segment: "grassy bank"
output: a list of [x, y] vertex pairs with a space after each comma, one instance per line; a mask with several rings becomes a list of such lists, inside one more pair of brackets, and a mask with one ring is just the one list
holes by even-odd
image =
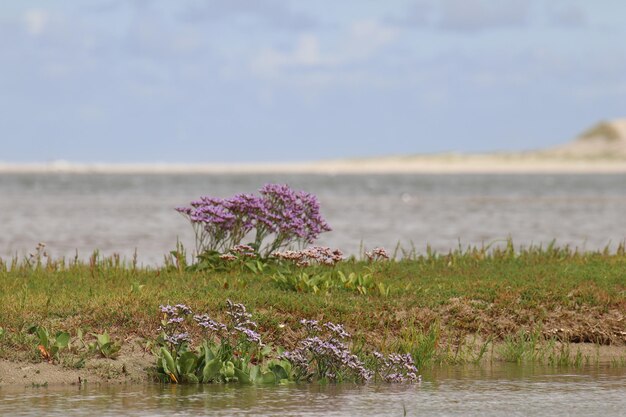
[[106, 331], [120, 342], [146, 345], [157, 336], [161, 318], [158, 308], [160, 304], [186, 303], [198, 312], [209, 311], [217, 317], [222, 317], [226, 298], [245, 304], [253, 314], [266, 341], [279, 341], [288, 348], [301, 332], [298, 322], [302, 318], [341, 323], [353, 334], [355, 343], [388, 352], [397, 351], [413, 353], [419, 365], [481, 361], [487, 357], [513, 361], [541, 361], [559, 364], [575, 364], [589, 358], [590, 353], [581, 356], [577, 343], [613, 346], [626, 357], [626, 254], [623, 247], [614, 252], [577, 253], [566, 248], [531, 249], [516, 251], [510, 248], [489, 251], [477, 249], [443, 255], [407, 256], [403, 260], [370, 262], [350, 259], [331, 267], [315, 266], [300, 268], [293, 266], [234, 263], [230, 267], [192, 271], [172, 258], [170, 264], [158, 269], [139, 267], [116, 257], [101, 259], [95, 254], [89, 262], [47, 259], [41, 255], [22, 261], [0, 262], [0, 359], [15, 361], [41, 361], [34, 339], [27, 331], [33, 325], [46, 327], [52, 333], [61, 330], [69, 332], [74, 340], [79, 331], [85, 336]]

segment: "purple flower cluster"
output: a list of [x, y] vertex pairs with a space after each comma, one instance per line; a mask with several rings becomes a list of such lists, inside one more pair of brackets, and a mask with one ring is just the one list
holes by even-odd
[[187, 316], [193, 314], [192, 309], [183, 304], [176, 304], [175, 306], [167, 305], [161, 305], [160, 309], [164, 317], [161, 323], [160, 329], [163, 333], [164, 340], [172, 345], [172, 347], [178, 347], [185, 343], [191, 343], [191, 338], [187, 332], [182, 331], [186, 317]]
[[223, 324], [210, 318], [209, 314], [204, 314], [200, 315], [195, 315], [193, 318], [199, 326], [211, 332], [218, 334], [221, 332], [226, 330], [226, 326]]
[[[190, 220], [196, 233], [196, 249], [199, 253], [213, 250], [222, 252], [237, 247], [246, 236], [254, 232], [254, 246], [260, 251], [265, 239], [273, 235], [273, 240], [267, 243], [263, 250], [264, 257], [279, 249], [295, 243], [300, 245], [312, 243], [323, 232], [332, 230], [319, 213], [319, 202], [315, 196], [305, 192], [292, 190], [288, 185], [268, 184], [259, 189], [261, 196], [249, 194], [239, 194], [227, 199], [204, 197], [190, 203], [190, 207], [180, 207], [176, 209]], [[256, 253], [254, 249], [245, 253]]]
[[[365, 382], [371, 379], [373, 373], [365, 367], [356, 355], [352, 354], [347, 345], [340, 340], [350, 337], [342, 325], [329, 322], [322, 326], [331, 333], [322, 339], [319, 335], [312, 335], [300, 341], [296, 349], [282, 353], [282, 358], [289, 361], [295, 369], [298, 377], [309, 379], [317, 374], [318, 378], [326, 378], [333, 381], [349, 378], [359, 382]], [[314, 334], [322, 330], [316, 320], [302, 320], [301, 322], [310, 333]]]
[[369, 261], [385, 260], [389, 260], [390, 256], [389, 255], [385, 249], [381, 247], [377, 247], [370, 251], [366, 251], [365, 254]]
[[390, 354], [386, 357], [382, 354], [378, 352], [374, 352], [374, 357], [377, 362], [377, 374], [383, 381], [392, 383], [413, 382], [421, 382], [421, 375], [418, 375], [418, 370], [414, 363], [412, 356], [408, 354], [403, 355], [394, 353]]
[[[235, 339], [235, 343], [247, 342], [261, 347], [265, 346], [261, 341], [261, 335], [256, 332], [257, 324], [251, 320], [252, 315], [247, 311], [245, 305], [226, 300], [227, 308], [226, 313], [231, 321], [228, 326], [214, 319], [208, 314], [197, 314], [193, 316], [193, 320], [204, 330], [209, 333], [209, 340], [218, 337], [223, 342], [231, 339]], [[189, 316], [193, 314], [191, 308], [183, 304], [178, 304], [174, 306], [168, 305], [159, 307], [164, 316], [160, 329], [163, 333], [163, 339], [168, 342], [174, 347], [179, 347], [183, 342], [191, 343], [189, 333], [185, 331], [186, 316]]]
[[322, 330], [317, 320], [310, 320], [302, 319], [301, 321], [300, 319], [300, 324], [304, 326], [308, 333], [313, 333], [318, 332]]
[[272, 255], [278, 259], [291, 261], [296, 263], [296, 265], [302, 267], [309, 266], [313, 263], [332, 266], [336, 264], [344, 259], [343, 254], [339, 249], [333, 249], [326, 247], [315, 246], [302, 250], [296, 251], [290, 250], [282, 252], [276, 252]]
[[245, 306], [239, 303], [234, 303], [229, 299], [226, 301], [227, 305], [227, 314], [230, 318], [232, 327], [234, 331], [244, 335], [247, 342], [261, 346], [265, 346], [261, 341], [260, 334], [256, 332], [257, 324], [251, 320], [252, 315], [248, 313]]
[[191, 339], [188, 333], [184, 332], [182, 333], [178, 333], [170, 335], [166, 335], [165, 338], [166, 341], [173, 345], [178, 346], [182, 345], [184, 343], [190, 343]]
[[347, 339], [351, 337], [349, 333], [346, 332], [342, 324], [333, 324], [332, 322], [328, 322], [323, 325], [323, 326], [331, 332], [331, 338], [334, 339]]

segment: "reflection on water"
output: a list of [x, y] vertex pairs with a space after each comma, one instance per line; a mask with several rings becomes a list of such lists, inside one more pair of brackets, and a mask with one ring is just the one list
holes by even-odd
[[76, 248], [84, 259], [96, 248], [106, 255], [116, 252], [130, 259], [137, 247], [140, 262], [154, 264], [162, 262], [164, 254], [174, 248], [178, 236], [187, 247], [193, 247], [193, 232], [185, 219], [173, 210], [174, 206], [184, 205], [201, 195], [229, 196], [241, 192], [253, 192], [266, 182], [289, 183], [293, 188], [306, 190], [319, 196], [323, 213], [334, 230], [323, 235], [318, 243], [340, 248], [347, 253], [358, 254], [361, 241], [370, 248], [377, 246], [392, 248], [400, 241], [408, 248], [412, 241], [422, 254], [429, 243], [437, 252], [456, 249], [460, 242], [464, 245], [479, 245], [512, 237], [517, 244], [545, 243], [557, 238], [558, 242], [593, 250], [626, 238], [626, 175], [271, 175], [142, 175], [0, 174], [0, 257], [28, 253], [42, 240], [52, 255], [74, 257]]
[[128, 416], [258, 415], [305, 416], [378, 416], [426, 415], [551, 416], [556, 415], [607, 416], [623, 416], [626, 409], [626, 369], [605, 367], [566, 371], [545, 367], [498, 366], [494, 368], [446, 368], [424, 373], [424, 382], [416, 385], [368, 385], [364, 386], [344, 385], [300, 385], [261, 387], [219, 386], [175, 386], [149, 385], [28, 388], [7, 387], [0, 389], [0, 415], [27, 416]]

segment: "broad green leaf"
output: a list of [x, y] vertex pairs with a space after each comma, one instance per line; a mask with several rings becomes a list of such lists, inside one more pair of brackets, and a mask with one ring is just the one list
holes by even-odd
[[238, 368], [234, 368], [234, 374], [237, 378], [239, 382], [245, 384], [249, 384], [252, 382], [250, 377], [245, 372]]
[[255, 383], [259, 374], [259, 367], [258, 365], [254, 365], [250, 367], [249, 378], [252, 383]]
[[202, 382], [207, 383], [214, 379], [218, 374], [221, 367], [221, 362], [217, 358], [213, 358], [213, 359], [206, 362], [203, 371]]
[[275, 374], [277, 380], [288, 379], [289, 376], [287, 372], [283, 367], [282, 365], [278, 364], [274, 364], [270, 366], [270, 370]]
[[175, 377], [179, 377], [178, 376], [176, 365], [174, 360], [170, 352], [164, 347], [163, 346], [160, 350], [160, 356], [163, 358], [164, 362], [166, 373], [173, 373]]
[[273, 372], [269, 371], [262, 374], [261, 380], [260, 382], [264, 384], [272, 384], [276, 383], [276, 378]]
[[68, 346], [69, 344], [70, 338], [70, 334], [66, 332], [58, 332], [56, 336], [55, 344], [60, 348], [64, 348]]
[[38, 327], [36, 331], [37, 336], [39, 339], [40, 344], [45, 348], [49, 348], [49, 342], [48, 333], [46, 329], [39, 327]]
[[184, 375], [184, 380], [189, 383], [195, 384], [199, 383], [199, 379], [198, 378], [195, 374], [189, 373]]
[[193, 352], [187, 351], [180, 355], [178, 359], [178, 370], [180, 375], [184, 375], [194, 372], [197, 361], [197, 357]]
[[104, 334], [98, 335], [100, 334], [96, 334], [96, 337], [99, 345], [104, 345], [110, 342], [110, 338], [107, 332], [105, 330]]
[[227, 378], [231, 378], [234, 377], [235, 373], [235, 369], [234, 364], [230, 361], [225, 361], [222, 366], [219, 372]]
[[255, 263], [251, 261], [247, 262], [246, 261], [245, 265], [251, 272], [255, 273], [255, 274], [259, 272]]

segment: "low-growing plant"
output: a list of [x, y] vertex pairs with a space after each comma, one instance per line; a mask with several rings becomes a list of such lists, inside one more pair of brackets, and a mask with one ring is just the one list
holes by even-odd
[[360, 383], [366, 382], [371, 380], [389, 382], [416, 382], [421, 380], [411, 355], [391, 354], [387, 356], [375, 351], [363, 360], [351, 352], [347, 344], [351, 336], [342, 325], [329, 322], [320, 325], [318, 321], [302, 319], [300, 323], [305, 327], [308, 336], [299, 342], [295, 350], [283, 352], [282, 357], [291, 362], [294, 370], [293, 377], [295, 381], [326, 381], [335, 382], [348, 381]]
[[39, 326], [33, 326], [28, 329], [28, 333], [36, 335], [38, 343], [37, 347], [43, 359], [49, 362], [52, 362], [59, 359], [59, 352], [69, 346], [70, 340], [70, 333], [59, 331], [53, 337], [49, 332], [47, 328]]
[[414, 322], [402, 329], [398, 338], [393, 347], [397, 351], [409, 353], [416, 359], [418, 368], [423, 368], [423, 367], [437, 361], [437, 357], [441, 331], [439, 323], [435, 322], [428, 330], [424, 331], [415, 326]]
[[349, 273], [347, 276], [341, 271], [338, 271], [337, 274], [343, 288], [350, 290], [356, 291], [362, 295], [366, 295], [369, 290], [373, 289], [375, 285], [372, 278], [372, 275], [368, 273], [364, 274], [358, 274], [354, 272]]
[[88, 350], [93, 353], [98, 354], [104, 358], [113, 359], [120, 355], [119, 353], [122, 346], [120, 342], [113, 341], [106, 330], [103, 334], [92, 333], [96, 340], [88, 344]]
[[391, 290], [390, 286], [383, 283], [375, 283], [371, 273], [363, 273], [351, 272], [347, 274], [339, 270], [314, 270], [310, 271], [302, 271], [286, 272], [278, 271], [271, 276], [272, 281], [281, 289], [305, 293], [322, 294], [328, 294], [334, 289], [352, 291], [362, 295], [366, 295], [372, 291], [383, 297], [389, 296]]
[[309, 273], [303, 271], [296, 273], [286, 273], [278, 272], [272, 275], [272, 279], [277, 285], [281, 289], [305, 293], [311, 293], [315, 294], [320, 293], [325, 294], [329, 292], [331, 288], [336, 287], [336, 283], [332, 279], [331, 274], [327, 272], [309, 274]]
[[539, 345], [541, 336], [539, 332], [535, 331], [531, 332], [525, 332], [521, 329], [517, 334], [505, 336], [503, 345], [500, 348], [499, 352], [504, 361], [520, 363], [528, 361], [529, 362], [539, 361], [541, 352], [539, 349]]
[[[227, 324], [219, 322], [208, 314], [193, 314], [192, 309], [183, 304], [160, 306], [163, 317], [158, 343], [161, 347], [157, 350], [156, 379], [168, 383], [222, 383], [235, 382], [248, 384], [271, 383], [285, 383], [293, 381], [339, 381], [367, 382], [373, 378], [389, 382], [412, 382], [420, 380], [411, 355], [393, 355], [385, 356], [375, 352], [366, 358], [369, 366], [349, 349], [347, 342], [350, 336], [341, 325], [328, 322], [320, 326], [315, 320], [301, 320], [307, 331], [307, 337], [299, 341], [295, 349], [290, 351], [262, 343], [260, 334], [256, 332], [257, 324], [251, 320], [251, 315], [242, 304], [237, 304], [227, 300]], [[193, 349], [188, 327], [191, 318], [203, 331], [203, 337], [200, 343]]]
[[[236, 304], [227, 299], [227, 314], [230, 320], [226, 325], [213, 319], [207, 314], [193, 314], [190, 308], [182, 304], [160, 307], [164, 317], [162, 324], [162, 333], [160, 338], [163, 342], [157, 354], [157, 378], [163, 382], [180, 383], [208, 383], [223, 382], [258, 383], [271, 383], [283, 380], [290, 372], [290, 365], [286, 361], [269, 359], [268, 355], [273, 352], [272, 348], [262, 343], [260, 335], [255, 331], [257, 325], [250, 320], [251, 316], [242, 304]], [[205, 337], [196, 349], [190, 348], [191, 340], [189, 334], [185, 329], [188, 318], [193, 315], [196, 325], [203, 329]]]

